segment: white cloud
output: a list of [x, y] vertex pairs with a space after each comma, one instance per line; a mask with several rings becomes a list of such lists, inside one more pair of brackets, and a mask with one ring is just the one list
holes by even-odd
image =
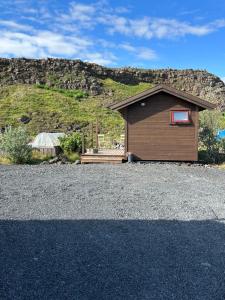
[[117, 15], [111, 16], [107, 15], [99, 18], [99, 22], [103, 23], [109, 27], [109, 31], [111, 34], [118, 33], [131, 36], [136, 36], [140, 38], [145, 38], [147, 39], [156, 38], [160, 39], [165, 38], [170, 38], [179, 37], [187, 35], [192, 35], [201, 36], [206, 35], [215, 31], [220, 28], [225, 27], [225, 19], [219, 20], [203, 25], [193, 25], [186, 22], [182, 22], [175, 19], [153, 18], [145, 17], [141, 19], [129, 19], [124, 17], [116, 16]]
[[46, 57], [46, 53], [41, 52], [38, 48], [28, 41], [24, 40], [23, 41], [19, 39], [15, 38], [14, 39], [6, 36], [1, 36], [1, 40], [0, 55], [3, 56], [7, 57], [11, 56], [16, 57], [29, 57], [27, 58], [35, 57], [40, 58], [43, 54], [43, 57]]
[[95, 12], [95, 7], [91, 5], [86, 5], [78, 3], [72, 3], [71, 6], [71, 14], [70, 16], [75, 20], [77, 20], [83, 22], [87, 22], [91, 21], [93, 16]]
[[66, 36], [58, 34], [53, 32], [47, 31], [37, 31], [32, 34], [23, 33], [19, 32], [1, 31], [0, 34], [1, 45], [0, 50], [0, 56], [7, 57], [16, 57], [39, 58], [56, 57], [77, 58], [103, 65], [110, 65], [115, 64], [117, 58], [113, 53], [109, 52], [102, 53], [95, 50], [91, 51], [91, 48], [93, 45], [92, 41], [80, 37], [72, 36]]
[[115, 63], [117, 59], [115, 55], [111, 53], [107, 52], [108, 53], [91, 52], [89, 53], [85, 53], [83, 57], [83, 58], [85, 61], [89, 61], [97, 64], [104, 65], [110, 65], [115, 64]]
[[65, 56], [72, 57], [79, 54], [81, 52], [86, 51], [91, 44], [91, 42], [77, 37], [66, 37], [62, 35], [47, 31], [38, 31], [34, 34], [30, 35], [25, 33], [16, 32], [2, 31], [0, 33], [1, 45], [0, 50], [0, 54], [4, 56], [13, 55], [11, 56], [35, 57], [42, 58], [40, 57], [55, 56]]
[[131, 26], [131, 34], [136, 36], [139, 37], [143, 37], [149, 39], [153, 37], [154, 33], [150, 26], [149, 19], [147, 18], [142, 18], [144, 19], [136, 20], [130, 20], [129, 22]]
[[223, 77], [221, 78], [224, 83], [225, 83], [225, 77]]
[[24, 31], [28, 31], [32, 30], [32, 27], [28, 25], [20, 24], [16, 22], [7, 20], [0, 20], [0, 25], [6, 27], [8, 27], [12, 29]]
[[139, 48], [139, 50], [137, 54], [137, 57], [144, 60], [153, 60], [157, 58], [157, 55], [155, 51], [151, 49], [145, 48]]
[[125, 44], [121, 44], [120, 47], [121, 48], [129, 52], [131, 52], [135, 53], [137, 49], [137, 48], [127, 43], [123, 43]]
[[[157, 55], [155, 51], [148, 47], [141, 46], [139, 41], [138, 46], [125, 42], [118, 45], [109, 37], [105, 37], [105, 34], [120, 34], [129, 38], [138, 38], [143, 40], [177, 38], [188, 35], [203, 36], [211, 33], [225, 26], [225, 19], [218, 20], [202, 24], [184, 22], [176, 19], [162, 18], [153, 18], [145, 16], [137, 19], [127, 16], [131, 8], [121, 7], [112, 7], [107, 0], [97, 0], [97, 2], [86, 4], [77, 1], [69, 3], [67, 9], [49, 9], [47, 1], [43, 0], [38, 1], [38, 5], [34, 9], [29, 1], [18, 0], [17, 5], [15, 0], [6, 0], [14, 18], [0, 21], [0, 38], [1, 42], [0, 53], [1, 56], [11, 56], [16, 57], [20, 56], [31, 57], [56, 57], [79, 58], [101, 64], [107, 65], [116, 63], [117, 57], [112, 53], [118, 49], [129, 52], [132, 57], [140, 60], [140, 62], [156, 59]], [[40, 29], [33, 28], [29, 25], [25, 24], [25, 19], [34, 25]], [[1, 0], [0, 7], [5, 0]], [[99, 36], [94, 36], [96, 31]], [[101, 32], [104, 37], [99, 37]], [[13, 15], [17, 13], [17, 18]], [[97, 28], [98, 30], [92, 31]]]
[[135, 57], [144, 60], [153, 60], [157, 58], [157, 55], [155, 51], [149, 48], [145, 47], [136, 47], [131, 45], [127, 43], [122, 43], [124, 44], [119, 45], [120, 48], [131, 53], [135, 55]]
[[64, 27], [73, 24], [73, 29], [75, 26], [79, 26], [81, 28], [89, 28], [94, 27], [96, 23], [95, 18], [96, 8], [94, 4], [86, 5], [88, 4], [83, 4], [76, 2], [71, 2], [70, 5], [69, 11], [68, 13], [58, 14], [57, 19], [60, 23], [62, 23]]

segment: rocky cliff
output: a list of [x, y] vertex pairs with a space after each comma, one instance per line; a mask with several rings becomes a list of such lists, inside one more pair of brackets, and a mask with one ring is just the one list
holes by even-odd
[[20, 58], [22, 59], [0, 59], [0, 86], [16, 84], [42, 84], [50, 86], [55, 86], [66, 89], [81, 89], [87, 91], [93, 95], [97, 95], [105, 93], [101, 80], [109, 78], [115, 81], [129, 85], [133, 85], [142, 82], [156, 84], [164, 83], [172, 86], [218, 104], [218, 107], [224, 109], [225, 107], [225, 84], [220, 78], [204, 70], [195, 70], [189, 69], [185, 70], [163, 69], [150, 70], [130, 68], [109, 68], [94, 64], [83, 62], [79, 60], [49, 59], [39, 60]]

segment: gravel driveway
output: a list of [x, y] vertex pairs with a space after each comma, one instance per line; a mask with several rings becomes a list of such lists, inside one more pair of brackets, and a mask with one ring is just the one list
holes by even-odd
[[116, 166], [106, 165], [18, 166], [0, 166], [0, 299], [61, 299], [97, 299], [155, 299], [191, 299], [214, 300], [225, 299], [225, 171], [195, 166], [168, 164], [125, 164]]

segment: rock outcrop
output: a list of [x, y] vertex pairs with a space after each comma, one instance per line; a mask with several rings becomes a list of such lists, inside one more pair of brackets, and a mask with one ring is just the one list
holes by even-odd
[[0, 86], [15, 84], [43, 84], [68, 89], [81, 89], [87, 91], [93, 95], [97, 95], [103, 93], [102, 79], [110, 78], [118, 82], [132, 85], [141, 82], [148, 82], [154, 84], [159, 84], [161, 83], [171, 85], [179, 89], [193, 94], [207, 100], [218, 104], [218, 108], [225, 109], [225, 84], [220, 78], [204, 70], [195, 70], [189, 69], [185, 70], [165, 69], [149, 69], [121, 68], [108, 68], [95, 64], [83, 62], [79, 60], [49, 59], [38, 60], [21, 58], [21, 59], [2, 59], [0, 61]]

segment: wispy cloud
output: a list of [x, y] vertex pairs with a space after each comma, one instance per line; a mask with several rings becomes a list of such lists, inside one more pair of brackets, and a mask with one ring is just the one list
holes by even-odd
[[0, 25], [16, 30], [24, 31], [28, 31], [32, 30], [32, 27], [28, 25], [22, 24], [17, 23], [17, 22], [6, 20], [0, 20]]
[[145, 60], [153, 60], [157, 58], [158, 57], [155, 51], [151, 49], [147, 48], [144, 48], [142, 47], [138, 49], [137, 58]]
[[136, 58], [144, 60], [153, 60], [157, 58], [157, 55], [155, 51], [149, 48], [145, 47], [136, 47], [131, 45], [127, 43], [125, 43], [118, 46], [122, 49], [123, 49], [128, 52], [133, 54]]
[[131, 19], [115, 16], [105, 16], [100, 18], [100, 22], [105, 24], [110, 28], [108, 29], [111, 34], [118, 33], [126, 35], [149, 39], [154, 38], [158, 39], [180, 37], [187, 35], [192, 35], [201, 36], [206, 35], [215, 31], [220, 28], [225, 27], [225, 19], [215, 21], [207, 24], [201, 25], [193, 25], [189, 23], [179, 21], [175, 19], [153, 18], [145, 17], [141, 19]]
[[93, 5], [87, 5], [73, 2], [73, 3], [70, 4], [69, 12], [66, 14], [62, 14], [58, 16], [58, 20], [64, 22], [62, 23], [66, 22], [70, 24], [75, 22], [76, 24], [81, 26], [85, 28], [88, 28], [94, 25], [95, 23], [94, 16], [96, 12], [96, 7]]
[[90, 61], [97, 64], [104, 65], [109, 65], [117, 62], [117, 58], [113, 53], [109, 52], [103, 53], [95, 52], [91, 52], [89, 53], [85, 53], [85, 56], [84, 54], [85, 59], [84, 60]]
[[[23, 0], [1, 0], [0, 5], [0, 9], [7, 7], [7, 16], [0, 20], [0, 38], [1, 42], [0, 55], [14, 57], [20, 56], [31, 57], [54, 57], [79, 58], [101, 64], [108, 65], [116, 64], [118, 60], [117, 53], [122, 51], [126, 52], [129, 56], [141, 62], [154, 60], [159, 56], [153, 48], [148, 46], [150, 39], [152, 45], [155, 40], [170, 39], [182, 37], [189, 35], [198, 36], [204, 36], [214, 32], [225, 26], [225, 19], [214, 20], [211, 22], [204, 23], [195, 21], [187, 22], [183, 20], [186, 15], [198, 12], [186, 11], [180, 14], [181, 19], [164, 18], [156, 18], [144, 15], [138, 18], [130, 17], [131, 7], [116, 7], [112, 5], [106, 0], [101, 0], [91, 3], [82, 3], [78, 1], [73, 1], [64, 6], [60, 6], [53, 10], [49, 2], [44, 0], [37, 1], [35, 5], [32, 5], [33, 1]], [[119, 42], [116, 41], [118, 37]]]
[[178, 15], [183, 16], [190, 15], [194, 15], [200, 12], [200, 9], [195, 9], [193, 10], [185, 10], [181, 11]]
[[1, 43], [0, 52], [0, 56], [9, 57], [19, 57], [36, 58], [59, 57], [64, 57], [68, 58], [81, 59], [85, 61], [90, 61], [94, 63], [105, 65], [110, 65], [115, 64], [117, 59], [115, 55], [109, 51], [103, 52], [91, 51], [91, 47], [93, 46], [92, 41], [84, 39], [74, 36], [66, 36], [55, 33], [48, 31], [36, 31], [32, 34], [28, 34], [19, 32], [1, 31], [0, 34]]
[[33, 34], [21, 33], [19, 32], [1, 31], [0, 34], [1, 43], [0, 52], [1, 55], [5, 55], [29, 57], [36, 57], [40, 58], [50, 56], [64, 56], [73, 57], [77, 55], [81, 52], [86, 51], [91, 44], [91, 42], [77, 37], [66, 37], [62, 35], [47, 31], [38, 31]]
[[[79, 27], [90, 28], [92, 29], [100, 25], [105, 30], [111, 34], [119, 33], [126, 36], [134, 36], [147, 39], [156, 38], [158, 39], [180, 37], [187, 35], [203, 36], [211, 33], [222, 27], [225, 27], [225, 19], [215, 20], [211, 22], [203, 24], [194, 24], [176, 19], [164, 18], [156, 18], [144, 16], [138, 19], [128, 17], [129, 10], [124, 7], [120, 7], [114, 8], [110, 7], [107, 1], [99, 1], [89, 4], [82, 4], [78, 2], [71, 2], [68, 13], [59, 14], [58, 19], [62, 21], [65, 25], [65, 22], [72, 23], [76, 22]], [[181, 15], [186, 15], [192, 13], [197, 13], [197, 9], [196, 11], [186, 11]]]

